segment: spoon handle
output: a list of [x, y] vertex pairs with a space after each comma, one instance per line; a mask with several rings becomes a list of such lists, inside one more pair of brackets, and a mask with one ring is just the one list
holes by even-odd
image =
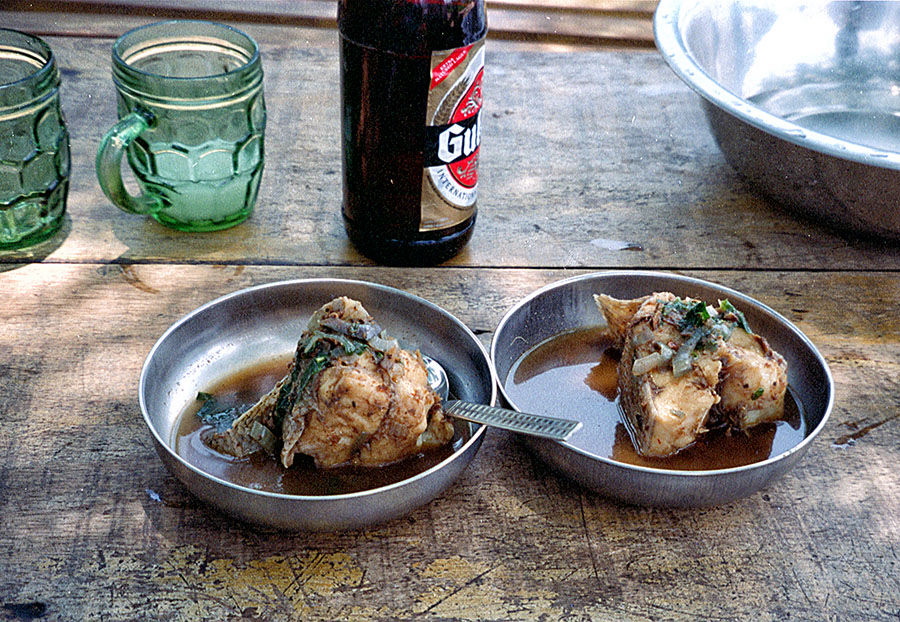
[[581, 427], [581, 422], [577, 421], [519, 412], [499, 407], [454, 400], [450, 400], [443, 403], [443, 410], [451, 416], [473, 422], [517, 432], [561, 441], [566, 439], [574, 432]]

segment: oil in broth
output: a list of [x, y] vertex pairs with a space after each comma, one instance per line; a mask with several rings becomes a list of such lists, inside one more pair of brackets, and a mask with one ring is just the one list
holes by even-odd
[[511, 368], [504, 387], [509, 398], [523, 411], [582, 420], [583, 428], [569, 441], [581, 448], [617, 461], [647, 467], [680, 470], [708, 470], [737, 467], [761, 461], [784, 452], [801, 442], [806, 435], [806, 427], [799, 406], [789, 388], [785, 401], [785, 419], [777, 422], [758, 425], [745, 432], [740, 431], [712, 430], [689, 447], [672, 456], [664, 458], [646, 458], [636, 452], [625, 427], [621, 422], [617, 391], [618, 352], [614, 349], [605, 329], [597, 327], [567, 332], [552, 337], [525, 353]]

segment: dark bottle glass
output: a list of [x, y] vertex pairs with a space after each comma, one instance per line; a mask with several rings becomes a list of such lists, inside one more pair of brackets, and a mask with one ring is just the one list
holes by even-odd
[[481, 86], [486, 20], [483, 0], [339, 0], [342, 125], [343, 214], [347, 235], [359, 251], [380, 263], [414, 265], [437, 264], [455, 255], [468, 241], [474, 228], [480, 131]]

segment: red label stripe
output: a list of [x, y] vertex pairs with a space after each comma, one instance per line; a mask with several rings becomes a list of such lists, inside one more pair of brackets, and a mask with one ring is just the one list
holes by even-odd
[[472, 45], [456, 49], [444, 60], [432, 70], [432, 77], [430, 89], [434, 89], [439, 84], [465, 59]]

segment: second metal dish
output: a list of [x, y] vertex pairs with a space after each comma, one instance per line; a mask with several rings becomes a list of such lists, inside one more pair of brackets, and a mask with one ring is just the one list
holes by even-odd
[[720, 504], [752, 494], [789, 470], [807, 450], [828, 419], [833, 403], [833, 382], [827, 364], [815, 347], [791, 322], [763, 304], [734, 290], [702, 280], [661, 272], [617, 271], [584, 275], [555, 283], [534, 292], [507, 312], [494, 334], [491, 355], [504, 396], [516, 409], [504, 387], [514, 363], [535, 346], [560, 333], [604, 324], [593, 298], [593, 294], [604, 293], [617, 298], [627, 299], [664, 291], [708, 301], [727, 299], [744, 312], [749, 324], [787, 359], [789, 388], [801, 403], [807, 425], [807, 435], [797, 446], [766, 460], [741, 467], [701, 471], [686, 471], [638, 466], [616, 461], [601, 453], [596, 434], [597, 422], [590, 412], [563, 411], [542, 413], [579, 419], [585, 425], [565, 443], [523, 436], [523, 440], [553, 468], [589, 488], [623, 502], [640, 505], [693, 507]]

